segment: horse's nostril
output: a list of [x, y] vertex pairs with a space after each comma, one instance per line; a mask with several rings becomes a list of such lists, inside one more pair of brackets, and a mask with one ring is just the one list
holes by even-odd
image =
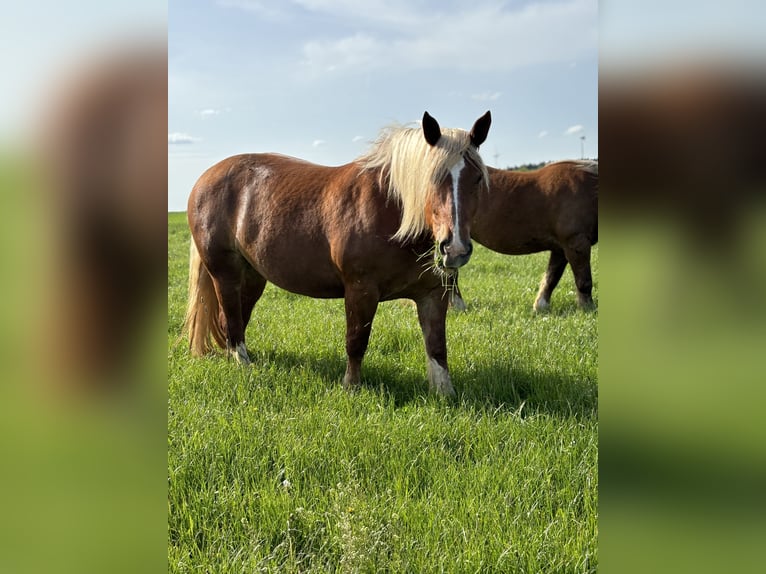
[[447, 254], [447, 248], [450, 242], [450, 238], [444, 240], [439, 243], [439, 250], [440, 254], [445, 255]]

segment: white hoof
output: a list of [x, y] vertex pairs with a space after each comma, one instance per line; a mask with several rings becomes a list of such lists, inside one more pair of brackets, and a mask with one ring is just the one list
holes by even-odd
[[533, 306], [533, 310], [536, 312], [545, 312], [549, 310], [550, 306], [549, 301], [543, 298], [537, 298]]
[[251, 363], [245, 344], [242, 342], [237, 345], [234, 349], [230, 349], [229, 351], [232, 357], [239, 363], [245, 365], [250, 365]]
[[430, 390], [431, 390], [443, 396], [454, 397], [456, 393], [451, 383], [450, 376], [448, 370], [439, 365], [436, 360], [429, 358], [427, 368], [428, 377]]
[[466, 304], [460, 295], [454, 292], [450, 292], [450, 303], [453, 309], [459, 312], [463, 312], [467, 310], [467, 306]]

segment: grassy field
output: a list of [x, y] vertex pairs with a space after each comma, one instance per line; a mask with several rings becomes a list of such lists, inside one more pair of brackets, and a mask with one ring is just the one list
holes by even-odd
[[[548, 254], [510, 258], [477, 247], [473, 259], [461, 274], [461, 286], [469, 311], [449, 314], [447, 328], [450, 371], [459, 398], [452, 401], [428, 395], [422, 339], [413, 305], [399, 301], [380, 304], [362, 371], [363, 389], [350, 395], [339, 385], [345, 368], [343, 301], [315, 300], [290, 294], [270, 285], [255, 309], [246, 338], [254, 366], [243, 369], [221, 355], [192, 360], [184, 342], [178, 342], [186, 299], [189, 236], [184, 214], [170, 214], [168, 249], [168, 559], [170, 572], [591, 572], [597, 570], [597, 347], [597, 312], [583, 313], [576, 309], [572, 273], [568, 269], [552, 299], [552, 312], [538, 317], [530, 311]], [[594, 299], [598, 302], [598, 249], [593, 251]]]

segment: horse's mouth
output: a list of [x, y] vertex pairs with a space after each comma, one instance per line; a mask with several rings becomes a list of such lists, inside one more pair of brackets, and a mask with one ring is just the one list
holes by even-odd
[[452, 276], [457, 275], [458, 271], [457, 267], [446, 267], [440, 262], [436, 267], [440, 274], [447, 276]]
[[457, 274], [460, 267], [464, 266], [470, 258], [471, 254], [457, 257], [450, 257], [442, 255], [435, 255], [435, 263], [434, 267], [438, 270], [440, 274], [451, 276]]

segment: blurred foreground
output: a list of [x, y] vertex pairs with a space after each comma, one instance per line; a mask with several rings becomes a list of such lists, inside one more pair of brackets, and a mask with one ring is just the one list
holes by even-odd
[[[766, 457], [762, 410], [766, 369], [766, 86], [766, 59], [757, 46], [752, 58], [711, 58], [709, 52], [675, 61], [667, 56], [640, 69], [613, 58], [600, 72], [600, 450], [600, 563], [605, 572], [758, 572], [764, 565]], [[166, 231], [166, 45], [143, 41], [111, 43], [41, 70], [40, 102], [25, 111], [36, 120], [23, 136], [14, 135], [0, 147], [0, 253], [4, 264], [0, 295], [0, 455], [3, 461], [0, 533], [0, 572], [143, 572], [166, 569], [166, 340], [165, 283]], [[698, 4], [680, 2], [676, 22], [695, 21], [688, 10]], [[652, 31], [629, 22], [642, 44], [651, 43]], [[3, 53], [18, 60], [24, 46], [4, 46]], [[636, 3], [638, 15], [654, 11], [658, 3]], [[603, 2], [606, 30], [615, 3]], [[661, 9], [673, 9], [664, 3], [651, 21], [667, 23]], [[722, 4], [729, 23], [736, 7]], [[59, 57], [58, 46], [44, 47]]]
[[600, 481], [599, 562], [606, 572], [759, 572], [766, 560], [762, 542], [766, 537], [766, 429], [762, 421], [766, 375], [766, 123], [766, 67], [756, 62], [699, 59], [629, 71], [607, 67], [600, 71], [599, 109], [601, 154], [600, 245], [602, 260], [599, 336]]
[[[0, 300], [0, 453], [3, 469], [0, 486], [0, 572], [145, 572], [166, 569], [166, 329], [165, 312], [167, 197], [166, 131], [167, 115], [167, 56], [165, 36], [150, 39], [144, 32], [116, 41], [95, 41], [88, 50], [67, 55], [63, 46], [48, 46], [51, 59], [36, 71], [39, 91], [18, 106], [17, 115], [31, 118], [19, 132], [0, 134], [0, 255], [4, 263]], [[26, 46], [2, 46], [6, 57], [25, 53]], [[70, 6], [64, 10], [66, 16], [88, 7]]]

